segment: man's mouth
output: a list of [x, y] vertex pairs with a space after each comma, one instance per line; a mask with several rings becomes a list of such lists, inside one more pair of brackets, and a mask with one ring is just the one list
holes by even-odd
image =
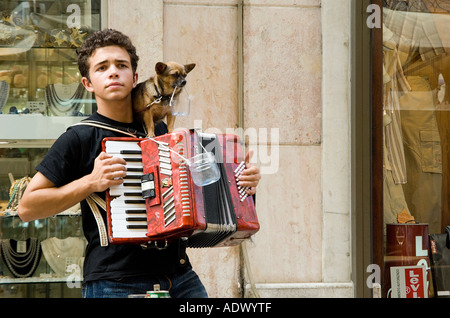
[[115, 88], [123, 86], [120, 82], [112, 82], [111, 84], [110, 82], [107, 86], [107, 88]]

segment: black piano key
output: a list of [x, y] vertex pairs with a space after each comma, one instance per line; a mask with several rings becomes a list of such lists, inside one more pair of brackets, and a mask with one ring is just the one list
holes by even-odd
[[124, 200], [124, 203], [127, 204], [145, 204], [145, 200], [141, 200], [137, 199], [135, 200]]
[[128, 217], [127, 216], [126, 221], [132, 221], [147, 222], [147, 218], [145, 217]]
[[136, 183], [130, 182], [124, 182], [123, 185], [125, 187], [141, 187], [141, 183], [139, 182], [134, 182]]
[[129, 167], [127, 167], [127, 171], [134, 172], [143, 172], [143, 168]]
[[122, 150], [121, 149], [120, 154], [140, 154], [143, 153], [139, 150]]
[[142, 198], [141, 193], [136, 193], [137, 192], [133, 193], [124, 193], [123, 195], [126, 197], [137, 197]]
[[142, 210], [125, 210], [125, 214], [146, 214], [147, 211], [144, 209]]
[[127, 225], [127, 229], [147, 229], [147, 225]]
[[125, 180], [141, 180], [141, 176], [139, 175], [128, 175], [123, 178]]
[[124, 157], [123, 159], [128, 162], [142, 162], [142, 159], [140, 158], [128, 158]]

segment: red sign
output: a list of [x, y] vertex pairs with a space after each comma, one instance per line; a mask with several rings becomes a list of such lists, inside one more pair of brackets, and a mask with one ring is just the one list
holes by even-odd
[[420, 268], [407, 268], [405, 272], [406, 298], [425, 298], [425, 291], [426, 289], [424, 285], [426, 281], [424, 274], [423, 268], [419, 267]]
[[428, 298], [428, 291], [426, 275], [426, 268], [423, 266], [401, 266], [399, 267], [391, 267], [391, 280], [392, 292], [391, 297], [396, 298]]

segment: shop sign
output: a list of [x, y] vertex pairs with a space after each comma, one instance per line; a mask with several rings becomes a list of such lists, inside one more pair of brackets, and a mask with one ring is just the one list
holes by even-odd
[[391, 285], [392, 289], [391, 296], [393, 298], [428, 298], [428, 291], [426, 271], [426, 266], [400, 266], [398, 267], [390, 267], [391, 281]]

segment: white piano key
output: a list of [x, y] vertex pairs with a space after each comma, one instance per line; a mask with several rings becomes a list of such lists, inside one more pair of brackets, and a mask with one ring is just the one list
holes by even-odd
[[127, 161], [126, 159], [131, 159], [130, 162], [142, 162], [142, 155], [140, 154], [124, 154], [108, 153], [114, 156], [112, 157], [116, 157], [125, 159]]
[[122, 227], [127, 230], [127, 226], [130, 225], [139, 225], [145, 227], [144, 229], [146, 229], [147, 225], [147, 222], [145, 221], [133, 221], [119, 220], [113, 219], [115, 220], [111, 220], [112, 227], [113, 226]]
[[142, 200], [142, 203], [125, 203], [124, 197], [122, 196], [112, 200], [110, 205], [112, 210], [117, 208], [118, 210], [123, 209], [123, 210], [128, 209], [132, 209], [136, 208], [141, 209], [145, 209], [146, 206], [145, 201], [146, 200]]
[[114, 238], [147, 238], [147, 230], [138, 230], [134, 229], [124, 230], [120, 229], [114, 230], [114, 228], [112, 234]]
[[[111, 207], [110, 210], [111, 214], [114, 215], [135, 215], [146, 214], [146, 212], [142, 212], [140, 211], [145, 211], [145, 208], [141, 209], [132, 209], [120, 207]], [[128, 213], [125, 211], [135, 211], [134, 213], [130, 212]]]
[[131, 186], [125, 186], [123, 184], [119, 185], [110, 187], [109, 191], [111, 196], [119, 196], [125, 193], [133, 193], [137, 195], [141, 195], [142, 193], [142, 189], [141, 187]]
[[[130, 214], [132, 215], [126, 214], [123, 210], [122, 213], [116, 213], [111, 215], [111, 220], [114, 221], [127, 221], [128, 218], [134, 218], [138, 217], [141, 218], [145, 217], [146, 219], [147, 215], [145, 214]], [[147, 222], [145, 221], [140, 221], [143, 222]]]
[[125, 149], [127, 150], [131, 150], [140, 151], [141, 149], [137, 142], [133, 141], [117, 141], [109, 140], [105, 142], [105, 150], [107, 153], [114, 154], [120, 154], [121, 151]]

